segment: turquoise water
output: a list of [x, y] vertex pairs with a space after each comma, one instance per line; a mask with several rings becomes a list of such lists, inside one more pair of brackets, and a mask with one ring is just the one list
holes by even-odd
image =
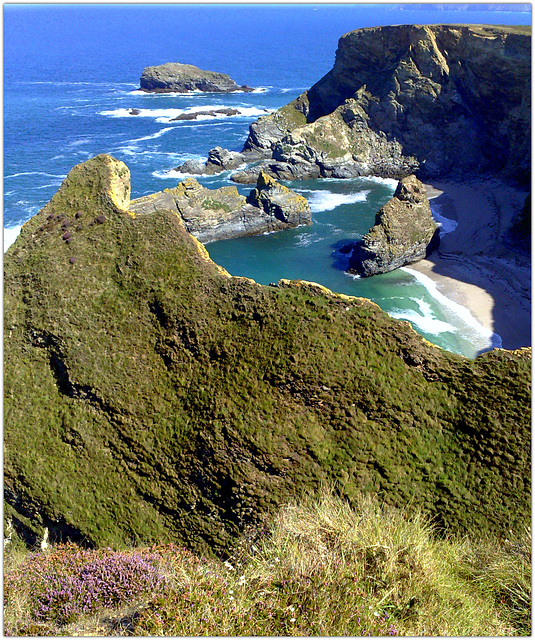
[[430, 341], [448, 350], [472, 357], [498, 340], [476, 322], [466, 309], [444, 298], [429, 279], [409, 270], [400, 270], [368, 278], [353, 277], [347, 274], [348, 254], [342, 250], [344, 246], [365, 234], [374, 223], [375, 212], [392, 197], [397, 182], [389, 180], [359, 178], [352, 180], [315, 180], [284, 183], [308, 198], [313, 214], [313, 225], [260, 236], [215, 242], [207, 245], [210, 257], [233, 275], [250, 277], [262, 284], [276, 283], [281, 278], [306, 280], [319, 283], [336, 292], [370, 299], [396, 318], [410, 321], [413, 327]]
[[[531, 24], [530, 5], [337, 4], [301, 5], [60, 5], [4, 5], [4, 250], [14, 241], [22, 225], [48, 202], [73, 166], [103, 152], [127, 163], [132, 173], [132, 198], [175, 186], [183, 177], [172, 169], [189, 158], [206, 159], [208, 150], [217, 145], [241, 151], [250, 124], [259, 116], [287, 104], [331, 69], [339, 37], [352, 29], [392, 24], [477, 23], [504, 24]], [[313, 209], [314, 225], [271, 235], [209, 244], [209, 254], [232, 274], [250, 277], [264, 284], [283, 278], [314, 280], [335, 291], [370, 298], [394, 316], [410, 320], [417, 331], [439, 346], [472, 357], [479, 351], [496, 344], [465, 311], [439, 295], [431, 282], [408, 270], [360, 280], [347, 276], [343, 270], [347, 257], [338, 248], [368, 230], [379, 207], [392, 195], [394, 183], [365, 179], [346, 181], [314, 181], [289, 184], [308, 198]], [[183, 62], [230, 74], [237, 82], [264, 90], [246, 94], [148, 95], [137, 91], [142, 68], [170, 61]], [[179, 113], [208, 106], [238, 108], [240, 115], [199, 121], [171, 121]], [[228, 174], [199, 179], [205, 186], [215, 188], [232, 183]], [[130, 115], [129, 109], [141, 109], [140, 115]], [[248, 193], [249, 187], [238, 187], [242, 193]]]

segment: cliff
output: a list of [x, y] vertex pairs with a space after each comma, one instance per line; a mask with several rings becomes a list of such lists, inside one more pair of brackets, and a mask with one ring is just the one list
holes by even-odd
[[530, 515], [530, 350], [488, 352], [472, 361], [434, 347], [415, 333], [408, 323], [394, 320], [368, 300], [339, 295], [312, 283], [282, 281], [276, 286], [261, 286], [248, 279], [231, 277], [214, 263], [174, 210], [160, 209], [144, 215], [131, 212], [128, 167], [105, 155], [73, 168], [54, 198], [26, 224], [4, 258], [4, 451], [5, 515], [19, 534], [32, 544], [47, 528], [50, 541], [70, 539], [89, 545], [126, 545], [173, 540], [204, 553], [222, 553], [249, 527], [260, 526], [268, 512], [301, 490], [334, 481], [349, 502], [361, 492], [379, 493], [385, 504], [421, 506], [444, 531], [504, 534], [524, 526]]
[[235, 187], [224, 187], [214, 190], [205, 188], [193, 178], [188, 178], [173, 189], [169, 189], [134, 200], [128, 205], [134, 213], [145, 214], [163, 209], [170, 210], [178, 214], [188, 231], [203, 243], [225, 239], [270, 232], [312, 223], [311, 211], [306, 199], [264, 174], [259, 175], [256, 188], [247, 197], [240, 195]]
[[[431, 26], [404, 25], [361, 29], [348, 33], [340, 39], [333, 69], [310, 89], [288, 105], [252, 124], [244, 149], [260, 151], [277, 162], [278, 174], [289, 166], [301, 165], [300, 174], [341, 177], [370, 174], [398, 178], [415, 172], [419, 178], [447, 177], [465, 178], [469, 175], [489, 174], [527, 184], [530, 177], [531, 112], [530, 103], [531, 61], [531, 36], [529, 27], [440, 25]], [[238, 174], [237, 181], [247, 181], [243, 174]]]
[[178, 92], [182, 93], [196, 91], [226, 93], [237, 91], [249, 92], [254, 90], [246, 85], [240, 86], [226, 74], [200, 69], [193, 65], [177, 63], [164, 63], [166, 64], [144, 68], [140, 80], [140, 89], [147, 92], [158, 93]]
[[350, 256], [348, 272], [365, 276], [369, 276], [390, 271], [422, 259], [429, 255], [439, 244], [438, 226], [433, 219], [424, 185], [414, 176], [408, 176], [399, 182], [393, 197], [377, 212], [374, 226], [354, 247]]

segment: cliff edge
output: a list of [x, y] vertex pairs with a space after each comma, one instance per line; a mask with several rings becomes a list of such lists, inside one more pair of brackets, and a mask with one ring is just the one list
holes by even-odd
[[[348, 33], [340, 39], [333, 69], [310, 89], [284, 107], [252, 124], [243, 150], [257, 150], [278, 163], [271, 174], [280, 177], [283, 171], [293, 172], [296, 177], [347, 177], [370, 174], [399, 178], [414, 172], [421, 179], [440, 177], [465, 178], [470, 175], [488, 174], [524, 184], [530, 180], [531, 110], [531, 32], [529, 27], [444, 25], [425, 26], [402, 25], [361, 29]], [[253, 175], [237, 174], [237, 182], [252, 181]]]

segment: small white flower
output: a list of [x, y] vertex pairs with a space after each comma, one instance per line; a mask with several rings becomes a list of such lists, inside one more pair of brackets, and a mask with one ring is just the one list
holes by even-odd
[[235, 592], [233, 590], [229, 590], [229, 594], [233, 594]]
[[293, 606], [289, 606], [289, 610], [292, 612], [296, 611], [295, 610], [295, 607]]
[[280, 562], [280, 559], [277, 557], [275, 557], [274, 562], [276, 563]]
[[232, 595], [228, 598], [231, 600], [234, 600], [234, 597]]
[[258, 550], [256, 546], [252, 545], [252, 547], [251, 547], [253, 552], [257, 552]]
[[296, 618], [292, 618], [291, 617], [290, 622], [295, 622], [296, 620]]
[[230, 570], [234, 570], [234, 568], [229, 561], [225, 561], [224, 566], [228, 568]]

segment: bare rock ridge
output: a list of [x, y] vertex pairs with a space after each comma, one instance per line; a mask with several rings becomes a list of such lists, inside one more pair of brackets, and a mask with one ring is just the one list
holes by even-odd
[[526, 184], [530, 177], [531, 107], [531, 34], [530, 27], [441, 25], [428, 26], [403, 25], [360, 29], [340, 37], [334, 68], [311, 88], [289, 104], [251, 124], [244, 150], [264, 154], [265, 162], [233, 175], [233, 181], [253, 184], [260, 169], [278, 179], [375, 175], [399, 179], [412, 173], [423, 179], [488, 174]]
[[185, 93], [195, 91], [225, 93], [238, 91], [250, 92], [254, 89], [245, 85], [240, 86], [226, 74], [201, 69], [193, 65], [177, 63], [167, 63], [157, 66], [145, 67], [140, 79], [140, 89], [147, 92], [158, 93], [165, 93], [176, 92]]
[[429, 255], [439, 244], [439, 229], [433, 218], [424, 185], [412, 174], [400, 181], [392, 199], [385, 204], [376, 215], [375, 225], [355, 246], [350, 256], [348, 272], [364, 276], [368, 276], [387, 272], [422, 259]]
[[268, 175], [260, 173], [256, 187], [247, 197], [240, 195], [234, 186], [224, 187], [214, 190], [204, 188], [195, 178], [189, 178], [182, 182], [175, 188], [169, 189], [134, 200], [130, 204], [130, 209], [136, 214], [144, 214], [163, 209], [169, 210], [179, 215], [187, 230], [199, 240], [204, 243], [218, 240], [259, 234], [312, 223], [310, 208], [305, 198], [278, 183]]

